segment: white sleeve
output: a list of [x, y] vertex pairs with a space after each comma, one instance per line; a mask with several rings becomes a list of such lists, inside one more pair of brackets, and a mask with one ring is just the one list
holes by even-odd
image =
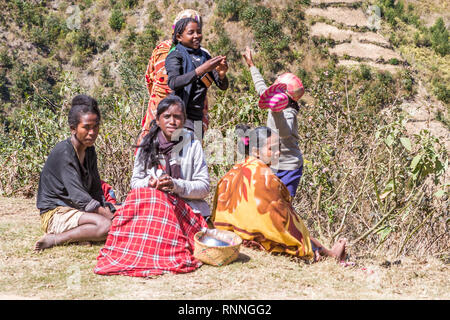
[[268, 88], [262, 76], [257, 67], [253, 66], [251, 68], [250, 66], [250, 71], [255, 88], [260, 97], [264, 92], [267, 88]]
[[140, 161], [139, 157], [141, 152], [141, 149], [139, 149], [135, 157], [135, 159], [131, 181], [131, 189], [141, 188], [146, 187], [148, 187], [148, 183], [151, 176], [151, 175], [147, 173], [144, 169], [144, 161]]
[[210, 189], [210, 185], [208, 169], [205, 158], [201, 142], [197, 140], [193, 140], [189, 154], [189, 159], [185, 159], [192, 167], [192, 175], [190, 180], [180, 179], [173, 179], [174, 186], [173, 192], [183, 198], [190, 199], [204, 199], [209, 195]]

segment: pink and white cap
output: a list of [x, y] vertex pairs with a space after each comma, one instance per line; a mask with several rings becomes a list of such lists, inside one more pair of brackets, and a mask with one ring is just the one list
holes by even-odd
[[292, 73], [284, 73], [278, 77], [274, 83], [275, 84], [279, 83], [283, 83], [287, 85], [287, 88], [286, 93], [289, 97], [295, 101], [297, 101], [302, 97], [304, 93], [304, 89], [303, 85], [301, 81], [297, 76]]
[[264, 91], [259, 100], [259, 107], [263, 109], [270, 108], [273, 112], [277, 112], [281, 111], [287, 107], [289, 100], [288, 96], [286, 95], [287, 85], [283, 83], [277, 83], [279, 84], [274, 84]]

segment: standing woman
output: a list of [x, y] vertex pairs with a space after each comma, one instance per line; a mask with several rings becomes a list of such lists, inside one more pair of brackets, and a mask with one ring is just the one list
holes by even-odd
[[201, 262], [193, 257], [194, 234], [207, 227], [204, 217], [210, 216], [210, 208], [204, 199], [208, 196], [210, 188], [208, 170], [200, 141], [193, 138], [193, 133], [182, 129], [186, 118], [183, 100], [176, 96], [170, 95], [160, 102], [157, 109], [156, 119], [152, 121], [149, 132], [138, 147], [131, 183], [132, 188], [124, 204], [117, 212], [105, 245], [100, 251], [94, 273], [106, 275], [117, 274], [144, 277], [166, 273], [180, 273], [191, 272], [201, 266]]
[[113, 215], [110, 210], [105, 204], [97, 164], [97, 157], [94, 145], [99, 132], [101, 116], [96, 100], [86, 95], [78, 95], [72, 99], [72, 106], [69, 112], [68, 121], [71, 131], [71, 136], [67, 139], [58, 143], [52, 150], [47, 159], [40, 176], [37, 198], [37, 207], [40, 211], [42, 229], [46, 234], [34, 244], [37, 251], [45, 249], [71, 241], [99, 241], [105, 239], [109, 229]]
[[[170, 51], [175, 45], [173, 44], [172, 37], [159, 43], [154, 49], [148, 63], [145, 76], [149, 97], [148, 107], [142, 123], [143, 129], [138, 141], [139, 145], [144, 135], [148, 134], [151, 122], [155, 119], [157, 107], [160, 101], [172, 92], [167, 83], [168, 79], [165, 63], [166, 58]], [[199, 12], [191, 9], [186, 9], [178, 13], [172, 25], [172, 30], [175, 30], [175, 26], [178, 21], [184, 18], [192, 18], [202, 25], [202, 19]], [[208, 106], [206, 99], [203, 115], [203, 128], [206, 132], [209, 122], [207, 112]]]
[[189, 18], [179, 20], [176, 24], [173, 36], [173, 43], [175, 47], [169, 54], [166, 59], [165, 65], [168, 75], [168, 85], [183, 101], [186, 107], [187, 118], [185, 123], [185, 127], [193, 131], [197, 126], [193, 125], [198, 122], [198, 129], [202, 127], [202, 123], [204, 104], [207, 94], [207, 90], [213, 82], [217, 85], [219, 89], [224, 90], [228, 89], [228, 80], [226, 76], [228, 69], [228, 65], [225, 56], [219, 56], [212, 58], [208, 53], [201, 49], [202, 33], [202, 26], [195, 19]]

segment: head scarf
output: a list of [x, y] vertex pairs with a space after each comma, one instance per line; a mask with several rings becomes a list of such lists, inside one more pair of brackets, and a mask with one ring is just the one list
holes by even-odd
[[181, 11], [174, 20], [172, 28], [174, 29], [177, 22], [182, 19], [185, 18], [192, 18], [198, 22], [201, 28], [202, 24], [202, 19], [199, 13], [199, 12], [196, 11], [191, 9], [187, 9], [182, 11]]

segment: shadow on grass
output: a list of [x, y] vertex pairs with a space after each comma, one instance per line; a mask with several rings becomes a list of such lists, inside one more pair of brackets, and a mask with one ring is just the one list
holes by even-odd
[[232, 264], [240, 262], [241, 263], [247, 263], [251, 259], [248, 255], [241, 253], [239, 253], [239, 255], [236, 260], [231, 263]]

